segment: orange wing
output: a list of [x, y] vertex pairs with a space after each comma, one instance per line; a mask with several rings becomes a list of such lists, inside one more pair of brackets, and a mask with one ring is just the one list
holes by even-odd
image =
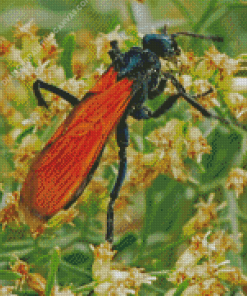
[[87, 177], [90, 170], [100, 153], [110, 133], [119, 121], [127, 106], [131, 98], [132, 86], [133, 82], [125, 78], [116, 83], [116, 73], [111, 67], [98, 83], [90, 90], [89, 95], [86, 95], [87, 99], [76, 106], [55, 133], [38, 156], [35, 158], [21, 191], [21, 203], [30, 210], [36, 213], [36, 216], [45, 217], [51, 217], [61, 209], [71, 202], [76, 191]]

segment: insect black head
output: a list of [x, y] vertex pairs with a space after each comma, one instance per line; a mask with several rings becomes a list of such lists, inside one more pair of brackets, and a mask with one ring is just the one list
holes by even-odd
[[163, 33], [159, 34], [148, 34], [144, 36], [142, 41], [143, 45], [143, 49], [148, 49], [153, 52], [160, 57], [165, 58], [167, 58], [178, 55], [180, 54], [180, 50], [176, 41], [175, 38], [180, 35], [189, 36], [204, 39], [209, 39], [215, 41], [222, 42], [223, 38], [215, 36], [205, 36], [203, 35], [186, 32], [180, 32], [173, 34], [170, 35], [166, 33], [166, 26], [163, 31]]
[[158, 56], [163, 58], [167, 58], [171, 57], [180, 53], [176, 42], [175, 39], [170, 36], [166, 34], [148, 34], [144, 36], [142, 41], [143, 45], [143, 49], [148, 49], [155, 53]]

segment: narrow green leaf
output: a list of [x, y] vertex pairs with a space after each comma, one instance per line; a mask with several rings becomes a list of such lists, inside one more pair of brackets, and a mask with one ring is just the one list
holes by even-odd
[[202, 15], [200, 19], [194, 26], [193, 30], [196, 34], [197, 33], [201, 30], [201, 28], [204, 24], [214, 12], [217, 5], [218, 0], [211, 0], [207, 8]]
[[234, 5], [240, 6], [240, 4], [243, 8], [244, 4], [242, 1], [242, 3], [235, 0], [219, 0], [219, 4]]
[[194, 234], [192, 234], [192, 235], [184, 237], [181, 238], [174, 242], [169, 244], [164, 247], [158, 249], [154, 248], [147, 253], [149, 254], [140, 254], [135, 260], [133, 264], [137, 264], [141, 261], [143, 260], [147, 260], [149, 258], [153, 257], [157, 257], [157, 258], [168, 251], [170, 249], [172, 249], [176, 247], [186, 241], [192, 238], [193, 235], [194, 237]]
[[27, 135], [32, 133], [34, 129], [34, 126], [32, 126], [28, 128], [23, 131], [16, 139], [16, 143], [19, 144], [21, 143], [23, 138]]
[[61, 262], [61, 268], [66, 270], [68, 272], [73, 273], [81, 277], [83, 276], [83, 277], [87, 276], [85, 277], [91, 278], [92, 276], [91, 272], [88, 271], [84, 269], [73, 265], [63, 260]]
[[97, 282], [92, 282], [88, 284], [78, 288], [72, 289], [72, 292], [76, 292], [76, 293], [80, 292], [84, 292], [89, 291], [89, 292], [93, 290], [98, 284]]
[[15, 256], [22, 257], [26, 256], [31, 252], [33, 251], [33, 248], [26, 248], [28, 249], [20, 250], [14, 250], [11, 252], [1, 252], [0, 255], [0, 261], [7, 262], [5, 261], [10, 261]]
[[217, 20], [225, 14], [229, 9], [227, 6], [222, 6], [213, 13], [211, 15], [205, 22], [201, 29], [201, 30], [205, 29], [204, 30], [210, 26], [213, 22]]
[[72, 78], [74, 75], [72, 69], [72, 58], [75, 47], [75, 36], [71, 34], [71, 35], [66, 36], [63, 41], [63, 47], [64, 49], [61, 55], [61, 65], [63, 66], [65, 73], [67, 79]]
[[0, 270], [0, 279], [3, 280], [17, 280], [21, 278], [23, 276], [19, 273], [18, 273], [8, 270]]
[[12, 249], [20, 250], [21, 249], [28, 248], [32, 247], [34, 242], [33, 239], [28, 238], [28, 239], [19, 240], [10, 242], [5, 242], [7, 243], [2, 244], [2, 249], [8, 251], [6, 250], [10, 251]]
[[224, 195], [226, 196], [228, 211], [227, 217], [229, 220], [229, 224], [231, 231], [231, 235], [237, 247], [237, 251], [236, 253], [231, 251], [228, 255], [230, 260], [233, 265], [241, 269], [243, 265], [243, 261], [241, 256], [240, 255], [243, 249], [242, 248], [241, 240], [239, 236], [240, 226], [239, 228], [238, 211], [237, 193], [233, 190], [224, 190]]
[[239, 208], [238, 211], [238, 217], [242, 219], [247, 221], [247, 215], [240, 210]]
[[176, 7], [189, 23], [192, 27], [194, 23], [195, 22], [194, 18], [187, 9], [184, 5], [182, 1], [178, 0], [172, 0], [173, 3]]
[[60, 250], [57, 248], [56, 247], [53, 251], [51, 258], [50, 267], [49, 269], [48, 278], [45, 291], [45, 296], [50, 296], [52, 291], [52, 289], [55, 283], [56, 277], [57, 272], [60, 261]]
[[[145, 284], [144, 282], [143, 287], [145, 290], [143, 291], [148, 290], [147, 292], [148, 294], [149, 295], [154, 295], [153, 292], [157, 293], [155, 294], [156, 296], [158, 292], [159, 294], [157, 295], [165, 295], [165, 292], [167, 292], [163, 289], [157, 287], [153, 285]], [[147, 295], [147, 294], [140, 294], [143, 295]]]
[[28, 296], [37, 296], [39, 295], [35, 292], [30, 290], [25, 290], [19, 291], [21, 290], [13, 290], [12, 293], [13, 293], [12, 295]]
[[40, 266], [45, 264], [50, 260], [51, 256], [50, 254], [46, 254], [48, 255], [44, 255], [40, 257], [36, 260], [35, 260], [34, 264]]
[[75, 242], [81, 237], [81, 233], [79, 232], [75, 232], [73, 233], [69, 233], [66, 235], [64, 235], [55, 239], [43, 239], [39, 241], [39, 245], [41, 248], [48, 249], [54, 248], [56, 246], [60, 246], [58, 247], [62, 249], [66, 248], [71, 245]]
[[134, 233], [129, 233], [127, 234], [121, 239], [119, 243], [114, 246], [114, 250], [118, 251], [116, 252], [120, 252], [122, 251], [126, 248], [127, 248], [136, 242], [138, 238]]
[[175, 293], [174, 292], [174, 296], [178, 296], [182, 295], [183, 291], [185, 291], [185, 290], [189, 285], [190, 280], [188, 279], [187, 279], [179, 285]]

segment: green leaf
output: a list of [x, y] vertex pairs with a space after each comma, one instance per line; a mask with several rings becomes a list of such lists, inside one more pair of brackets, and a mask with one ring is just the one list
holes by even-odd
[[209, 79], [209, 82], [214, 85], [215, 85], [215, 81], [217, 76], [219, 72], [219, 69], [216, 69], [213, 74]]
[[3, 280], [17, 280], [23, 277], [22, 276], [20, 273], [18, 273], [8, 270], [0, 270], [0, 279]]
[[83, 292], [89, 292], [93, 290], [98, 284], [97, 282], [92, 282], [79, 288], [72, 289], [72, 291], [76, 293]]
[[213, 13], [212, 12], [211, 16], [207, 19], [202, 27], [202, 29], [205, 29], [209, 27], [212, 23], [216, 21], [224, 15], [229, 9], [227, 6], [222, 6]]
[[118, 244], [114, 246], [114, 250], [119, 251], [117, 252], [121, 252], [126, 248], [130, 246], [136, 242], [138, 238], [134, 233], [129, 233], [127, 234], [122, 238]]
[[71, 35], [66, 36], [63, 41], [63, 47], [64, 49], [61, 55], [61, 64], [63, 67], [65, 72], [66, 78], [67, 79], [72, 78], [74, 75], [72, 69], [72, 58], [75, 47], [76, 42], [75, 41], [75, 36], [71, 34]]
[[120, 22], [120, 19], [118, 14], [115, 14], [111, 17], [110, 18], [109, 23], [106, 24], [108, 24], [107, 28], [106, 33], [107, 34], [113, 31]]
[[59, 252], [60, 252], [58, 248], [55, 248], [53, 251], [51, 258], [50, 267], [48, 275], [48, 278], [45, 291], [45, 296], [50, 296], [52, 291], [52, 289], [55, 283], [56, 277], [57, 272], [60, 261], [60, 257]]
[[84, 267], [80, 267], [71, 264], [62, 259], [61, 260], [57, 276], [59, 280], [59, 284], [60, 283], [66, 286], [72, 284], [75, 286], [86, 284], [87, 284], [92, 281], [92, 274], [91, 270], [92, 266], [92, 260], [88, 260], [83, 264], [80, 265]]
[[[43, 6], [47, 9], [51, 11], [54, 11], [62, 13], [64, 11], [69, 12], [73, 9], [75, 9], [75, 6], [78, 1], [76, 2], [76, 1], [58, 0], [54, 2], [53, 1], [45, 0], [38, 0], [38, 3]], [[73, 3], [74, 1], [75, 3]]]
[[26, 256], [33, 251], [33, 248], [26, 248], [28, 249], [18, 250], [14, 250], [10, 252], [1, 252], [0, 255], [0, 261], [7, 262], [5, 261], [10, 261], [15, 256], [22, 257]]
[[218, 0], [211, 0], [207, 8], [202, 15], [200, 19], [194, 26], [193, 31], [196, 33], [198, 33], [201, 29], [204, 24], [214, 12], [215, 9], [217, 5]]
[[189, 285], [190, 280], [188, 279], [187, 279], [179, 285], [176, 291], [173, 296], [178, 296], [182, 295], [183, 291], [185, 291], [185, 290]]
[[220, 3], [229, 5], [234, 4], [238, 4], [244, 6], [244, 3], [239, 2], [235, 0], [219, 0], [219, 4], [222, 4]]
[[159, 175], [153, 182], [152, 186], [147, 190], [146, 195], [146, 213], [144, 222], [143, 233], [143, 240], [146, 241], [149, 235], [158, 232], [165, 232], [169, 230], [175, 224], [178, 217], [181, 222], [185, 219], [186, 215], [182, 218], [178, 216], [180, 208], [184, 200], [185, 185], [182, 184], [173, 179], [163, 175]]
[[17, 290], [13, 290], [12, 293], [13, 293], [12, 295], [28, 296], [38, 296], [38, 293], [35, 292], [30, 290], [21, 290], [23, 291]]
[[[152, 257], [158, 258], [159, 257], [163, 254], [167, 253], [167, 251], [172, 250], [178, 246], [192, 238], [192, 237], [194, 234], [190, 236], [184, 236], [174, 242], [167, 244], [163, 247], [158, 246], [158, 248], [155, 247], [155, 246], [146, 254], [141, 255], [143, 254], [138, 255], [134, 262], [134, 264], [138, 264], [140, 261], [147, 260]], [[165, 274], [165, 271], [164, 272]]]
[[[211, 0], [207, 8], [204, 12], [199, 20], [193, 27], [193, 31], [194, 33], [198, 33], [202, 30], [206, 23], [208, 19], [209, 20], [216, 10], [217, 4], [219, 0]], [[196, 38], [193, 38], [191, 41], [191, 45], [196, 54], [202, 54], [202, 50], [201, 52], [202, 47], [202, 43], [203, 41]]]
[[190, 13], [185, 6], [184, 7], [183, 1], [177, 0], [172, 0], [173, 3], [180, 12], [187, 20], [192, 27], [195, 21], [194, 18]]
[[5, 250], [11, 251], [9, 250], [11, 249], [21, 249], [25, 248], [25, 249], [30, 247], [32, 246], [34, 242], [33, 239], [29, 238], [26, 239], [18, 240], [17, 241], [7, 242], [3, 244], [2, 245], [1, 247]]
[[205, 169], [205, 173], [201, 174], [202, 182], [205, 183], [209, 183], [218, 179], [226, 176], [231, 167], [233, 159], [239, 152], [239, 147], [241, 147], [242, 139], [241, 135], [233, 132], [231, 133], [226, 133], [221, 129], [215, 129], [210, 135], [207, 140], [212, 149], [210, 154], [204, 155], [202, 159], [202, 164]]
[[44, 266], [44, 264], [46, 264], [50, 259], [51, 255], [47, 254], [48, 255], [39, 256], [37, 260], [35, 260], [34, 264], [38, 266]]
[[80, 268], [71, 264], [70, 264], [67, 262], [63, 260], [61, 262], [61, 270], [62, 268], [65, 269], [67, 272], [72, 273], [73, 273], [80, 277], [92, 278], [92, 276], [91, 272], [88, 272], [90, 271], [83, 269], [85, 268]]
[[16, 139], [16, 143], [19, 144], [21, 143], [23, 138], [27, 135], [32, 133], [34, 129], [34, 126], [32, 126], [28, 128], [23, 131]]
[[60, 237], [58, 237], [54, 239], [42, 239], [39, 241], [39, 245], [41, 248], [48, 249], [55, 248], [53, 247], [58, 246], [62, 249], [66, 248], [71, 245], [81, 237], [81, 236], [80, 232], [75, 232], [73, 233], [69, 233]]

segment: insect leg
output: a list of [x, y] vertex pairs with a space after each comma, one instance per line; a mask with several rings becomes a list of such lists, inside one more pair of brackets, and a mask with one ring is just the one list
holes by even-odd
[[48, 106], [43, 97], [40, 91], [40, 89], [44, 89], [49, 91], [59, 96], [70, 103], [74, 106], [78, 104], [80, 102], [76, 97], [65, 91], [57, 87], [42, 81], [43, 80], [36, 80], [33, 85], [33, 90], [36, 97], [38, 101], [38, 105], [46, 107], [48, 110]]
[[[222, 118], [216, 115], [215, 115], [202, 106], [201, 104], [194, 100], [195, 97], [199, 97], [197, 96], [191, 96], [188, 94], [186, 92], [183, 86], [182, 85], [172, 74], [168, 73], [164, 73], [164, 77], [169, 78], [170, 78], [172, 83], [176, 88], [182, 97], [191, 105], [199, 111], [200, 111], [202, 115], [208, 118], [214, 118], [227, 125], [231, 124], [230, 123], [227, 119]], [[239, 123], [235, 122], [236, 125], [244, 129], [246, 129], [244, 126]], [[208, 94], [210, 91], [209, 89]]]
[[[140, 107], [134, 109], [131, 114], [134, 118], [138, 120], [142, 119], [157, 118], [159, 117], [168, 111], [176, 102], [179, 97], [182, 96], [180, 93], [178, 93], [167, 98], [163, 104], [155, 111], [151, 111], [148, 107], [144, 106], [140, 106]], [[153, 99], [160, 95], [164, 90], [166, 86], [167, 78], [163, 77], [162, 77], [158, 85], [154, 90], [148, 91], [148, 99]], [[212, 87], [209, 90], [201, 94], [198, 94], [190, 97], [195, 98], [205, 96], [213, 91]], [[144, 94], [145, 92], [145, 85], [147, 90], [147, 85], [144, 84]], [[147, 99], [145, 98], [146, 99], [142, 100], [143, 102]]]
[[164, 103], [154, 111], [151, 111], [148, 107], [144, 106], [141, 106], [141, 108], [135, 109], [131, 115], [132, 116], [136, 119], [138, 120], [142, 119], [157, 118], [164, 114], [167, 111], [176, 103], [177, 99], [182, 95], [179, 94], [178, 94], [170, 96], [168, 99], [166, 99]]
[[107, 214], [107, 229], [106, 240], [111, 243], [113, 242], [114, 228], [114, 205], [115, 201], [117, 198], [125, 177], [127, 168], [127, 164], [126, 149], [129, 144], [129, 140], [128, 127], [126, 122], [126, 118], [122, 118], [120, 122], [117, 127], [117, 141], [119, 148], [119, 156], [120, 160], [118, 174], [116, 182], [110, 195], [110, 201], [108, 205]]
[[[166, 113], [176, 102], [179, 97], [183, 95], [180, 94], [175, 94], [177, 95], [173, 95], [167, 98], [163, 104], [154, 111], [151, 111], [148, 107], [144, 106], [143, 106], [140, 108], [134, 110], [131, 115], [132, 116], [136, 119], [138, 120], [142, 119], [157, 118]], [[206, 95], [212, 92], [212, 89], [210, 89], [204, 93], [195, 95], [196, 96], [190, 96], [193, 98], [201, 97]]]
[[119, 49], [117, 40], [114, 40], [110, 42], [110, 44], [112, 48], [108, 53], [113, 63], [114, 67], [117, 72], [119, 72], [121, 67], [123, 64], [123, 55], [121, 53], [120, 49]]
[[167, 81], [168, 80], [162, 77], [158, 85], [155, 89], [148, 92], [148, 99], [151, 100], [155, 99], [158, 96], [162, 94], [166, 86]]
[[112, 48], [108, 53], [110, 56], [112, 60], [113, 62], [115, 58], [115, 57], [119, 55], [121, 52], [118, 46], [118, 44], [117, 40], [112, 40], [110, 43], [111, 48]]

